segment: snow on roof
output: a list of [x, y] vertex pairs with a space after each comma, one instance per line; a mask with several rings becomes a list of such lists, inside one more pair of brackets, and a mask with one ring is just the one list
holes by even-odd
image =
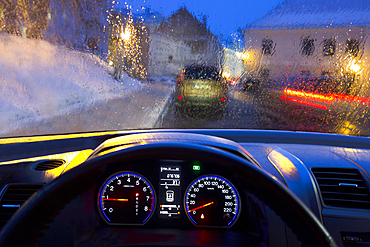
[[286, 1], [259, 20], [246, 27], [249, 29], [269, 29], [274, 28], [278, 29], [283, 28], [300, 28], [329, 27], [370, 26], [370, 0], [335, 0], [331, 1], [319, 0], [292, 0], [290, 1]]

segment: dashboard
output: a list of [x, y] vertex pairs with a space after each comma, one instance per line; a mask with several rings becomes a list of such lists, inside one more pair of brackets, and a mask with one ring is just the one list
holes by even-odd
[[[155, 130], [93, 133], [1, 139], [0, 152], [0, 243], [5, 244], [10, 239], [18, 238], [17, 245], [29, 246], [30, 235], [39, 246], [117, 246], [132, 245], [149, 246], [153, 245], [166, 246], [299, 246], [314, 235], [318, 228], [327, 241], [323, 246], [336, 246], [330, 239], [335, 240], [337, 246], [365, 246], [370, 243], [370, 212], [369, 177], [370, 142], [367, 138], [325, 134], [275, 131], [227, 130]], [[45, 223], [30, 227], [36, 220]]]

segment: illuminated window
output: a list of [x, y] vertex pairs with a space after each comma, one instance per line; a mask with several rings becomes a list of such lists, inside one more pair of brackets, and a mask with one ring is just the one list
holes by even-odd
[[329, 39], [324, 39], [323, 44], [324, 42], [323, 51], [323, 55], [326, 56], [333, 56], [335, 53], [336, 46], [336, 42], [335, 39], [331, 38]]
[[304, 38], [302, 38], [300, 43], [301, 45], [301, 54], [305, 56], [309, 56], [313, 55], [315, 48], [314, 43], [314, 39], [312, 39], [308, 37]]
[[360, 50], [360, 42], [356, 39], [348, 39], [346, 45], [346, 53], [349, 54], [354, 57], [358, 57], [357, 56]]
[[273, 40], [268, 38], [264, 38], [262, 41], [262, 54], [265, 55], [273, 55], [275, 48]]

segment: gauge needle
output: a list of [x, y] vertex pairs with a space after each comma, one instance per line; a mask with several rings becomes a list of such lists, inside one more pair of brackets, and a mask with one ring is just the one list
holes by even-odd
[[191, 212], [199, 209], [202, 208], [206, 207], [215, 203], [213, 201], [209, 203], [203, 205], [190, 210], [187, 212]]
[[104, 199], [104, 198], [101, 200], [108, 201], [128, 201], [128, 199]]

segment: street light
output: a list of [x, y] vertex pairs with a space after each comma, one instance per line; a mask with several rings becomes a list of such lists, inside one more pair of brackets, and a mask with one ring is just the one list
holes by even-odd
[[235, 53], [237, 57], [243, 60], [248, 60], [249, 58], [249, 54], [247, 53], [237, 52]]
[[126, 27], [125, 31], [122, 31], [121, 33], [121, 37], [124, 41], [128, 41], [130, 39], [131, 35], [130, 30]]
[[353, 60], [349, 65], [348, 67], [353, 73], [357, 73], [359, 72], [361, 68], [360, 65], [356, 64]]

